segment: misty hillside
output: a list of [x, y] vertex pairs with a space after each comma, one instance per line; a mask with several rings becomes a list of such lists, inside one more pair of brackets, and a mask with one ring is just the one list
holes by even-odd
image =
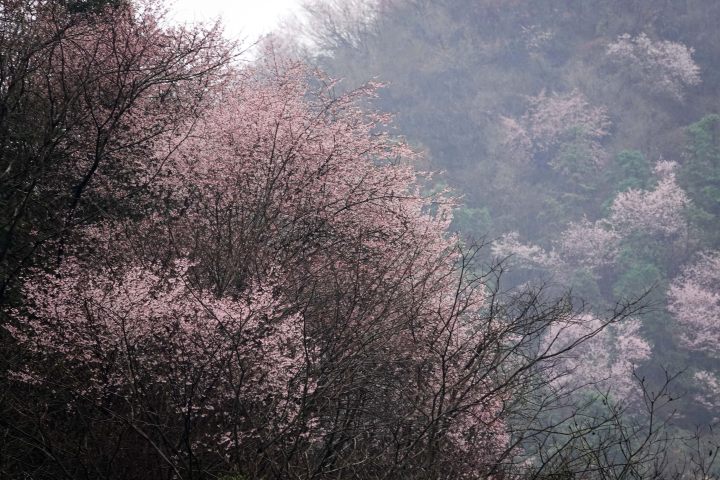
[[[349, 88], [371, 80], [384, 83], [376, 103], [384, 110], [394, 112], [398, 132], [427, 156], [422, 169], [445, 172], [440, 179], [461, 195], [462, 204], [456, 211], [452, 228], [467, 236], [495, 240], [494, 254], [509, 257], [513, 282], [543, 281], [569, 288], [594, 311], [603, 311], [622, 299], [645, 295], [653, 309], [643, 316], [642, 336], [652, 345], [652, 356], [639, 363], [646, 367], [662, 365], [672, 371], [686, 370], [682, 410], [687, 428], [713, 421], [720, 411], [713, 398], [720, 398], [720, 367], [717, 344], [720, 339], [718, 250], [720, 246], [720, 65], [720, 4], [712, 1], [410, 1], [364, 2], [368, 12], [356, 17], [342, 2], [309, 4], [309, 34], [318, 47], [305, 54]], [[691, 278], [706, 296], [703, 304], [685, 283]]]

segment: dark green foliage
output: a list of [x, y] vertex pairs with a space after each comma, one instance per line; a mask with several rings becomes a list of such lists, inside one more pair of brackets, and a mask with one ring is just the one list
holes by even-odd
[[461, 206], [454, 211], [453, 220], [451, 230], [465, 233], [470, 235], [476, 239], [486, 234], [492, 227], [492, 219], [487, 208], [472, 208], [465, 206]]
[[634, 263], [629, 265], [619, 276], [613, 287], [613, 292], [615, 296], [619, 298], [628, 297], [638, 297], [650, 290], [658, 287], [662, 276], [659, 269], [651, 263]]
[[614, 164], [608, 170], [608, 174], [609, 180], [613, 188], [614, 193], [622, 192], [631, 189], [645, 189], [649, 187], [652, 174], [650, 164], [642, 153], [636, 150], [623, 150], [616, 156]]
[[710, 248], [717, 248], [720, 244], [720, 115], [710, 114], [689, 126], [686, 130], [687, 141], [685, 159], [680, 174], [680, 181], [690, 196], [693, 202], [691, 213], [692, 220], [701, 235], [704, 244]]

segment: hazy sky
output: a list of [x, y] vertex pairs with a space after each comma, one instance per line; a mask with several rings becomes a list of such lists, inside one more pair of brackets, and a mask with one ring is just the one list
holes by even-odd
[[213, 20], [218, 17], [222, 18], [226, 33], [230, 36], [243, 38], [250, 42], [254, 42], [260, 36], [272, 30], [280, 19], [298, 10], [301, 0], [170, 0], [168, 4], [171, 15], [181, 22], [187, 22], [207, 20]]

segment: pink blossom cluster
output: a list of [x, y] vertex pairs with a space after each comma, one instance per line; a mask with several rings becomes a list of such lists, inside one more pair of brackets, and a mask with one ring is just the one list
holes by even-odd
[[[67, 365], [84, 380], [84, 387], [76, 394], [99, 402], [117, 396], [128, 398], [138, 394], [135, 389], [146, 389], [145, 394], [163, 392], [176, 397], [178, 413], [219, 416], [236, 395], [241, 394], [246, 402], [267, 408], [271, 405], [285, 415], [265, 418], [255, 417], [254, 422], [273, 422], [273, 427], [292, 418], [295, 400], [304, 386], [300, 376], [303, 371], [302, 318], [298, 313], [289, 313], [273, 294], [273, 284], [252, 286], [239, 298], [220, 298], [192, 286], [187, 271], [194, 266], [186, 260], [178, 259], [170, 265], [91, 266], [70, 258], [55, 274], [38, 273], [25, 284], [25, 294], [30, 303], [22, 328], [11, 329], [15, 337], [36, 354]], [[206, 369], [207, 375], [192, 375]], [[254, 427], [270, 428], [269, 424]]]
[[702, 351], [715, 358], [720, 357], [720, 324], [718, 320], [720, 316], [720, 252], [710, 252], [701, 254], [695, 262], [684, 269], [682, 273], [671, 284], [668, 292], [669, 310], [674, 316], [681, 328], [680, 337], [683, 344], [687, 347], [698, 351]]
[[700, 69], [692, 57], [694, 50], [681, 43], [663, 40], [653, 41], [647, 34], [642, 33], [634, 37], [627, 33], [621, 35], [607, 46], [606, 54], [611, 61], [624, 68], [634, 79], [639, 81], [653, 92], [666, 95], [682, 101], [685, 89], [697, 85], [701, 82]]
[[706, 408], [713, 410], [717, 410], [718, 406], [717, 399], [720, 398], [720, 379], [717, 374], [704, 370], [696, 371], [693, 377], [697, 385], [700, 389], [700, 392], [694, 397], [698, 402]]
[[494, 255], [501, 258], [509, 257], [511, 261], [526, 265], [543, 268], [554, 268], [562, 261], [554, 251], [548, 252], [540, 246], [522, 243], [518, 232], [510, 232], [493, 242], [492, 250]]
[[618, 254], [622, 235], [606, 220], [591, 222], [583, 218], [580, 222], [574, 222], [569, 224], [558, 240], [549, 251], [539, 246], [521, 242], [517, 232], [512, 232], [495, 241], [492, 248], [494, 255], [503, 258], [508, 257], [510, 261], [527, 266], [551, 271], [563, 279], [578, 267], [593, 271], [603, 266], [610, 265], [614, 262]]
[[574, 90], [566, 94], [548, 94], [544, 92], [537, 96], [530, 98], [528, 110], [520, 119], [504, 118], [503, 122], [506, 132], [506, 147], [512, 150], [510, 154], [522, 160], [529, 159], [538, 154], [551, 154], [550, 165], [561, 171], [564, 165], [558, 159], [558, 148], [570, 144], [581, 146], [587, 154], [587, 163], [596, 169], [605, 163], [605, 153], [600, 142], [608, 133], [610, 122], [605, 108], [592, 106], [581, 92]]
[[[71, 26], [59, 37], [59, 44], [48, 52], [40, 67], [44, 75], [35, 80], [46, 83], [53, 97], [68, 98], [65, 131], [59, 132], [57, 140], [71, 160], [58, 175], [71, 178], [76, 183], [90, 172], [93, 178], [85, 187], [92, 195], [109, 196], [117, 195], [118, 179], [127, 182], [125, 188], [132, 191], [148, 184], [158, 174], [168, 155], [175, 150], [190, 131], [199, 111], [207, 108], [215, 99], [214, 93], [227, 78], [231, 46], [226, 43], [217, 28], [166, 27], [163, 23], [163, 7], [155, 0], [145, 0], [127, 8], [109, 9], [104, 14], [112, 17], [107, 21], [94, 21], [91, 16], [69, 19]], [[52, 38], [56, 33], [59, 11], [39, 16], [39, 33]]]
[[640, 230], [649, 233], [655, 233], [668, 236], [682, 233], [686, 227], [684, 215], [686, 210], [690, 203], [689, 197], [677, 183], [675, 172], [676, 162], [660, 161], [655, 168], [655, 172], [659, 179], [657, 186], [652, 190], [632, 189], [618, 194], [611, 207], [612, 212], [610, 220], [620, 231], [627, 232]]
[[[651, 349], [640, 333], [641, 323], [638, 319], [629, 319], [619, 323], [607, 325], [595, 316], [585, 313], [564, 323], [558, 323], [551, 326], [545, 336], [543, 347], [550, 355], [557, 354], [558, 359], [551, 373], [556, 375], [554, 383], [557, 387], [572, 390], [588, 386], [604, 391], [608, 391], [618, 399], [634, 399], [633, 393], [637, 391], [634, 378], [634, 369], [636, 365], [650, 358]], [[562, 351], [578, 341], [587, 338], [586, 340], [567, 354]]]
[[604, 266], [613, 264], [618, 256], [621, 236], [607, 221], [601, 220], [594, 222], [589, 222], [585, 217], [579, 222], [570, 224], [562, 234], [558, 244], [559, 255], [565, 262], [592, 270]]

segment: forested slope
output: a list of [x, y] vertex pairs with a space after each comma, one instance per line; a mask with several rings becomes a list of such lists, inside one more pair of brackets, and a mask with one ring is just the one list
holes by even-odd
[[720, 36], [720, 4], [712, 1], [584, 1], [397, 0], [365, 3], [367, 10], [361, 15], [340, 7], [344, 2], [310, 4], [305, 31], [316, 43], [307, 55], [351, 86], [372, 79], [386, 83], [377, 104], [396, 113], [397, 130], [428, 157], [427, 169], [445, 171], [444, 181], [462, 195], [464, 203], [456, 212], [453, 228], [467, 235], [495, 239], [494, 254], [509, 256], [515, 283], [534, 279], [569, 288], [597, 312], [624, 298], [646, 294], [653, 311], [643, 317], [640, 333], [652, 346], [652, 356], [638, 363], [643, 373], [660, 365], [674, 371], [684, 370], [682, 407], [685, 427], [711, 422], [720, 411], [715, 401], [720, 370], [716, 345], [720, 342], [717, 251], [720, 246]]

